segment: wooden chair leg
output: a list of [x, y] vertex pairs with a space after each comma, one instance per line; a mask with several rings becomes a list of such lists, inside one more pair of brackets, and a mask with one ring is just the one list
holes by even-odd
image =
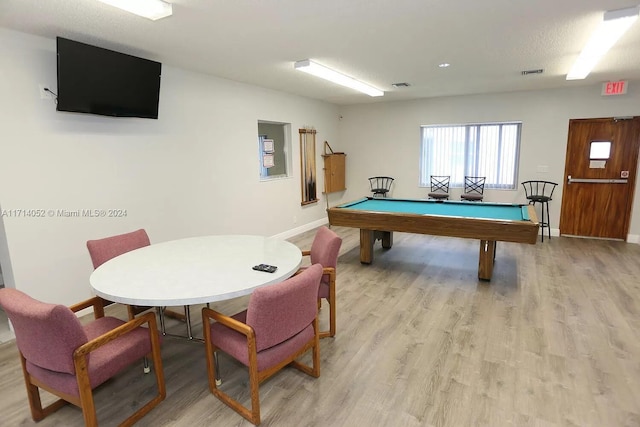
[[93, 396], [93, 393], [88, 375], [88, 369], [86, 361], [86, 357], [80, 357], [75, 362], [77, 384], [79, 392], [80, 406], [82, 410], [84, 421], [86, 427], [97, 427], [97, 418]]
[[216, 382], [216, 364], [214, 358], [214, 353], [218, 350], [216, 346], [212, 344], [210, 328], [208, 321], [203, 323], [203, 332], [205, 344], [207, 371], [210, 392], [224, 403], [243, 417], [255, 425], [260, 425], [259, 386], [260, 380], [257, 368], [257, 355], [255, 349], [255, 341], [249, 345], [249, 370], [251, 405], [251, 409], [246, 408], [238, 401], [219, 389]]
[[[336, 306], [335, 283], [335, 272], [330, 275], [329, 288], [330, 286], [329, 295], [327, 299], [329, 306], [329, 320], [330, 324], [329, 331], [320, 331], [320, 338], [334, 337], [336, 333]], [[319, 307], [321, 301], [319, 298]]]
[[[312, 350], [313, 354], [312, 359], [313, 367], [312, 372], [312, 376], [316, 377], [316, 378], [320, 376], [320, 348], [319, 339], [320, 337], [318, 331], [319, 325], [317, 315], [314, 322], [314, 326], [315, 336], [314, 345]], [[333, 308], [333, 304], [330, 306]]]
[[31, 382], [31, 378], [26, 369], [26, 360], [20, 352], [20, 357], [24, 379], [32, 418], [35, 422], [40, 421], [50, 414], [67, 405], [69, 403], [62, 399], [58, 399], [43, 409], [40, 396], [39, 388]]
[[[216, 384], [215, 377], [215, 369], [213, 361], [213, 353], [210, 347], [207, 351], [207, 362], [209, 382], [209, 387], [212, 393], [224, 403], [243, 417], [256, 426], [261, 423], [260, 417], [259, 394], [259, 381], [257, 367], [257, 357], [254, 366], [249, 368], [249, 376], [251, 404], [251, 409], [245, 407], [238, 401], [219, 389]], [[213, 347], [214, 351], [218, 349]]]
[[44, 417], [43, 410], [41, 402], [39, 393], [39, 389], [33, 385], [27, 382], [25, 382], [31, 412], [32, 418], [35, 422], [42, 420]]
[[336, 334], [336, 277], [335, 272], [331, 275], [331, 280], [329, 283], [329, 316], [330, 314], [329, 323], [329, 336], [333, 338]]
[[203, 328], [204, 342], [207, 372], [208, 379], [210, 392], [214, 394], [217, 388], [217, 384], [215, 380], [217, 372], [216, 371], [216, 365], [214, 362], [214, 353], [217, 349], [213, 346], [211, 338], [210, 325], [208, 321], [203, 318]]
[[330, 300], [327, 300], [327, 301], [329, 305], [329, 330], [320, 331], [319, 334], [319, 338], [324, 338], [331, 337], [335, 335], [335, 327], [332, 333], [332, 322], [334, 306], [331, 304]]
[[329, 298], [330, 310], [330, 331], [329, 336], [334, 337], [336, 333], [336, 304], [335, 285], [335, 281], [331, 287]]
[[255, 425], [259, 425], [261, 421], [260, 418], [259, 386], [260, 381], [258, 376], [257, 355], [255, 351], [255, 342], [253, 347], [254, 351], [251, 351], [251, 346], [250, 344], [249, 367], [250, 386], [251, 406], [251, 415], [249, 421]]
[[39, 421], [43, 419], [44, 415], [40, 397], [39, 389], [30, 382], [30, 378], [28, 373], [26, 369], [26, 364], [24, 356], [20, 352], [20, 358], [27, 394], [33, 421]]
[[[307, 344], [303, 349], [301, 349], [291, 362], [291, 366], [307, 374], [316, 378], [320, 376], [320, 348], [319, 341], [320, 337], [318, 316], [317, 315], [313, 322], [314, 334], [314, 338], [312, 342]], [[306, 353], [310, 348], [312, 351], [312, 366], [305, 365], [298, 361], [296, 359]]]

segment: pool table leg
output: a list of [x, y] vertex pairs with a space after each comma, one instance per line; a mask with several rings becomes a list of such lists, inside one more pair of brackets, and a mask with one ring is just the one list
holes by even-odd
[[495, 258], [496, 245], [496, 241], [485, 240], [481, 240], [480, 243], [479, 260], [478, 277], [482, 280], [491, 280]]
[[373, 230], [360, 229], [360, 262], [363, 264], [370, 264], [373, 259], [373, 245], [375, 241], [374, 234]]
[[373, 259], [373, 246], [376, 240], [382, 240], [382, 247], [385, 249], [390, 249], [393, 244], [393, 232], [387, 231], [372, 230], [360, 229], [360, 261], [364, 264], [370, 264]]

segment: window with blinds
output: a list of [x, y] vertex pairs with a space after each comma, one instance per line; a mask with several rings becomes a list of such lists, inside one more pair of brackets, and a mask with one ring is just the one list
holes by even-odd
[[458, 125], [445, 125], [421, 126], [420, 187], [430, 187], [430, 175], [449, 175], [451, 187], [464, 187], [464, 176], [486, 176], [485, 188], [504, 189], [517, 189], [517, 168], [519, 156], [521, 126], [522, 122], [506, 122], [504, 123], [493, 123]]

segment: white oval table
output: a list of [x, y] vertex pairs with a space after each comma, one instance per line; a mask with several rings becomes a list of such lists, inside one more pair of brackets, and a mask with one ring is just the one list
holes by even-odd
[[[111, 301], [126, 304], [159, 307], [184, 305], [187, 318], [188, 339], [192, 338], [188, 305], [199, 304], [225, 300], [250, 294], [256, 288], [282, 281], [293, 275], [301, 265], [302, 251], [292, 243], [276, 238], [247, 235], [214, 235], [176, 240], [150, 245], [118, 256], [104, 263], [91, 274], [90, 283], [96, 295]], [[278, 267], [274, 274], [251, 269], [258, 264], [270, 264]]]

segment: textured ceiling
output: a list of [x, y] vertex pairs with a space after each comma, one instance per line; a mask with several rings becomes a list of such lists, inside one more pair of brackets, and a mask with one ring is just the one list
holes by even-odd
[[[636, 22], [584, 81], [566, 81], [565, 76], [605, 11], [636, 6], [626, 0], [484, 0], [385, 0], [173, 0], [173, 16], [155, 22], [129, 14], [95, 0], [0, 0], [0, 27], [51, 38], [60, 36], [156, 60], [172, 66], [339, 104], [375, 103], [430, 97], [590, 85], [609, 80], [640, 80], [640, 22]], [[311, 58], [386, 91], [383, 98], [374, 98], [334, 85], [293, 69], [293, 62]], [[521, 70], [544, 68], [544, 74], [521, 76]], [[410, 88], [393, 88], [395, 82], [409, 82]], [[438, 63], [449, 62], [450, 68], [440, 69]]]

